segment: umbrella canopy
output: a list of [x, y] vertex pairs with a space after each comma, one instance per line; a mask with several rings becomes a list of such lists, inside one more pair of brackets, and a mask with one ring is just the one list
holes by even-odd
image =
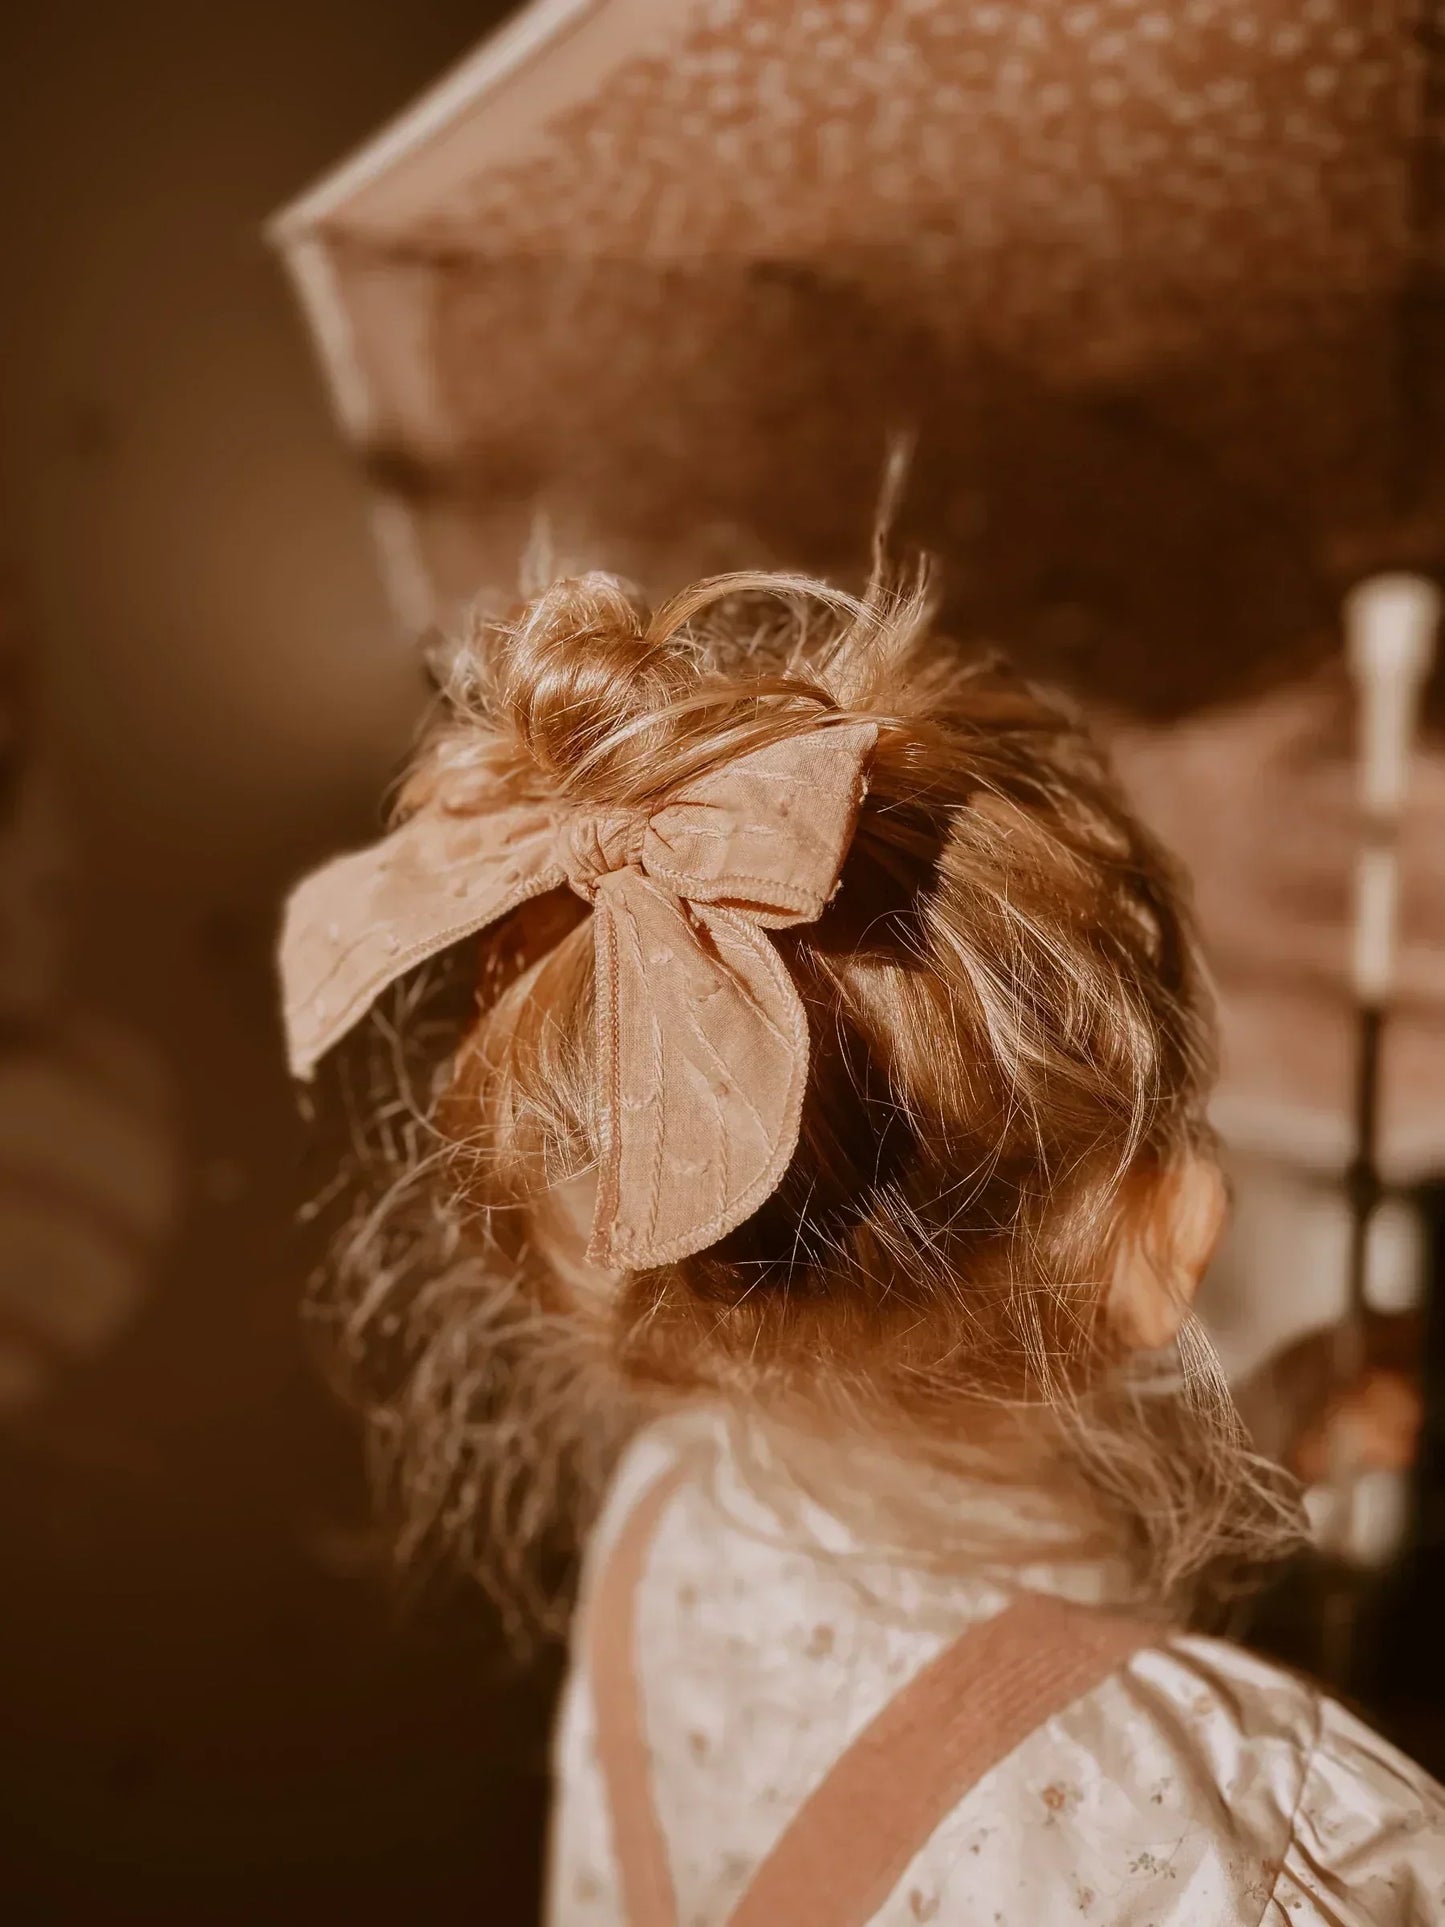
[[1074, 665], [1085, 650], [1132, 704], [1218, 694], [1254, 653], [1317, 642], [1339, 583], [1375, 565], [1438, 560], [1441, 320], [1435, 48], [1415, 0], [1030, 0], [1030, 5], [768, 0], [556, 0], [534, 8], [389, 135], [280, 219], [279, 232], [315, 297], [324, 270], [349, 423], [383, 480], [416, 503], [427, 571], [442, 604], [476, 586], [464, 528], [546, 493], [607, 506], [605, 535], [647, 547], [680, 526], [747, 530], [790, 561], [856, 564], [889, 426], [920, 430], [913, 523], [948, 562], [959, 600], [983, 627]]
[[[444, 618], [480, 585], [508, 580], [535, 506], [548, 505], [563, 550], [666, 587], [699, 568], [769, 559], [849, 575], [863, 554], [887, 436], [902, 427], [918, 438], [902, 531], [940, 556], [952, 620], [1141, 722], [1229, 709], [1330, 657], [1341, 589], [1375, 568], [1445, 564], [1445, 364], [1442, 8], [1433, 0], [808, 0], [542, 0], [362, 154], [280, 217], [277, 228], [320, 339], [344, 424], [371, 470], [394, 594], [410, 627]], [[1337, 1068], [1308, 1041], [1286, 1050], [1274, 1015], [1241, 1032], [1235, 1087], [1327, 1118], [1343, 1110], [1349, 1065], [1341, 999]], [[1237, 869], [1221, 823], [1180, 810], [1184, 851], [1204, 877]], [[1249, 751], [1205, 753], [1206, 779], [1248, 795]]]

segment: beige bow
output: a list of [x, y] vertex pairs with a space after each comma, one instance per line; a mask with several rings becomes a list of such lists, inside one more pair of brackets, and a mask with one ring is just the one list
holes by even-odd
[[714, 1243], [750, 1215], [776, 1187], [796, 1147], [808, 1061], [807, 1020], [798, 992], [766, 930], [817, 920], [836, 887], [861, 803], [875, 725], [840, 721], [769, 743], [682, 787], [648, 815], [566, 813], [541, 802], [457, 814], [429, 803], [380, 843], [327, 865], [298, 886], [288, 905], [279, 955], [291, 1066], [303, 1079], [392, 982], [429, 957], [493, 924], [532, 896], [568, 884], [593, 905], [603, 1142], [590, 1257], [610, 1267], [639, 1269], [676, 1260]]

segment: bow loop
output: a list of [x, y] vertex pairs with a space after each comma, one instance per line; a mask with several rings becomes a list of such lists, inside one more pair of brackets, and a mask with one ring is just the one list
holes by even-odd
[[836, 887], [861, 805], [865, 761], [877, 738], [875, 724], [840, 722], [776, 740], [743, 755], [685, 786], [650, 818], [642, 849], [642, 866], [647, 874], [694, 903], [732, 903], [772, 927], [818, 919]]
[[308, 1079], [319, 1061], [362, 1019], [388, 985], [433, 956], [493, 924], [523, 902], [563, 882], [550, 810], [526, 804], [477, 815], [459, 816], [442, 809], [422, 809], [376, 845], [335, 859], [301, 882], [288, 901], [281, 935], [279, 961], [289, 1062], [294, 1076]]

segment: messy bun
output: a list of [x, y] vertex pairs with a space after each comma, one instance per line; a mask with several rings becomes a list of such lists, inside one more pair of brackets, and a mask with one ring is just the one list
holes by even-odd
[[664, 705], [677, 681], [679, 665], [667, 644], [648, 635], [648, 611], [616, 578], [596, 572], [557, 584], [526, 607], [514, 622], [490, 625], [474, 638], [467, 663], [494, 723], [511, 733], [544, 776], [565, 792], [584, 781], [603, 743], [615, 742], [629, 723]]
[[[604, 807], [633, 807], [742, 751], [795, 730], [800, 722], [848, 701], [844, 640], [856, 632], [882, 636], [879, 607], [805, 577], [737, 573], [705, 580], [651, 612], [635, 591], [615, 577], [597, 572], [559, 582], [506, 618], [480, 617], [449, 664], [443, 695], [447, 717], [426, 743], [403, 793], [403, 809], [440, 792], [470, 802], [470, 774]], [[921, 589], [893, 598], [899, 639], [922, 611]]]
[[1010, 1438], [1018, 1478], [1047, 1458], [1135, 1564], [1141, 1591], [1177, 1596], [1217, 1559], [1258, 1550], [1280, 1515], [1243, 1446], [1224, 1387], [1198, 1345], [1173, 1397], [1141, 1399], [1099, 1318], [1126, 1184], [1202, 1143], [1212, 1041], [1187, 914], [1170, 864], [1137, 823], [1076, 720], [1005, 669], [935, 636], [922, 581], [856, 598], [803, 578], [739, 575], [710, 580], [651, 613], [612, 577], [591, 575], [555, 587], [505, 620], [480, 623], [455, 658], [443, 721], [424, 746], [402, 808], [422, 795], [476, 808], [498, 788], [629, 812], [657, 803], [690, 777], [821, 719], [866, 721], [876, 733], [868, 790], [837, 895], [819, 920], [774, 934], [808, 1017], [811, 1053], [798, 1148], [774, 1193], [739, 1228], [702, 1252], [639, 1274], [601, 1274], [583, 1259], [588, 1188], [602, 1152], [590, 919], [583, 904], [560, 893], [527, 905], [463, 960], [473, 1011], [420, 1101], [428, 1148], [361, 1218], [341, 1250], [334, 1316], [415, 1539], [443, 1528], [510, 1598], [533, 1567], [523, 1555], [563, 1496], [594, 1489], [612, 1446], [638, 1414], [678, 1400], [715, 1402], [795, 1433], [864, 1438], [910, 1460], [977, 1470], [970, 1441]]

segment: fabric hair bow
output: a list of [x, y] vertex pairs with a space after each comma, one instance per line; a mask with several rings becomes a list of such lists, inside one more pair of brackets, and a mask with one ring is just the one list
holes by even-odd
[[612, 1268], [638, 1269], [678, 1260], [715, 1242], [746, 1219], [776, 1188], [796, 1148], [808, 1065], [808, 1030], [801, 998], [767, 931], [817, 920], [836, 888], [861, 805], [876, 728], [870, 723], [825, 724], [748, 751], [639, 814], [600, 814], [544, 802], [462, 809], [432, 800], [376, 845], [334, 860], [297, 886], [287, 907], [279, 953], [291, 1069], [301, 1079], [359, 1021], [386, 987], [423, 961], [487, 928], [532, 897], [568, 885], [593, 906], [602, 1145], [590, 1258]]

